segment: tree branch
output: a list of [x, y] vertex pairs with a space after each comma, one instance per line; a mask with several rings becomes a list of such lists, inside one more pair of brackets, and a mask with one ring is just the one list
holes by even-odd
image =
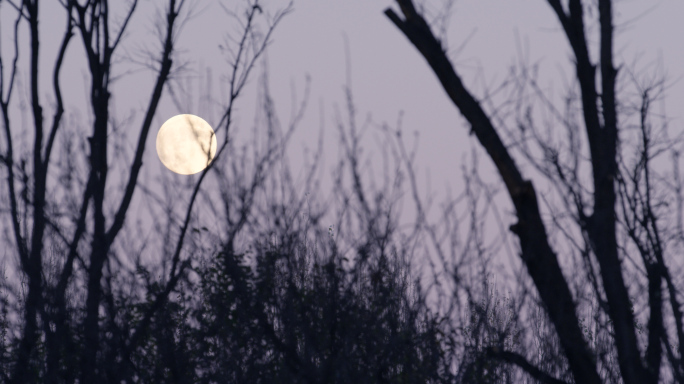
[[615, 108], [614, 84], [616, 72], [612, 65], [612, 20], [610, 0], [599, 0], [599, 7], [601, 30], [601, 45], [602, 105], [604, 119], [602, 128], [599, 118], [595, 77], [595, 66], [590, 62], [584, 29], [582, 1], [578, 0], [569, 0], [569, 15], [564, 11], [559, 0], [547, 0], [559, 19], [575, 55], [577, 75], [581, 90], [584, 118], [591, 154], [594, 188], [594, 211], [591, 217], [587, 231], [599, 263], [604, 287], [609, 306], [609, 315], [614, 325], [618, 359], [623, 378], [628, 383], [646, 383], [645, 373], [637, 344], [633, 315], [630, 311], [629, 298], [621, 271], [621, 264], [618, 256], [615, 229], [615, 199], [614, 182], [616, 171], [616, 154], [617, 122]]
[[54, 115], [51, 129], [43, 158], [44, 158], [45, 168], [45, 174], [46, 176], [54, 140], [59, 127], [64, 110], [63, 106], [63, 102], [59, 80], [59, 76], [67, 47], [73, 35], [73, 26], [71, 14], [72, 10], [72, 5], [67, 5], [67, 27], [62, 41], [53, 72], [53, 87], [57, 103], [57, 107]]
[[523, 179], [518, 169], [488, 117], [479, 104], [465, 87], [450, 62], [440, 42], [435, 38], [426, 22], [416, 10], [411, 0], [397, 0], [406, 20], [402, 20], [393, 10], [388, 8], [384, 13], [404, 34], [421, 53], [434, 71], [448, 95], [471, 125], [473, 131], [495, 164], [514, 204], [519, 222], [510, 228], [519, 236], [522, 252], [521, 257], [536, 286], [559, 336], [570, 366], [577, 382], [588, 383], [600, 383], [595, 363], [583, 337], [575, 310], [574, 300], [558, 263], [557, 257], [549, 245], [544, 225], [541, 219], [535, 191], [531, 182]]
[[131, 168], [131, 172], [125, 189], [124, 196], [116, 213], [112, 224], [106, 235], [108, 244], [111, 244], [118, 233], [121, 229], [124, 223], [126, 214], [130, 205], [142, 164], [142, 158], [144, 153], [146, 141], [151, 125], [159, 103], [164, 86], [168, 78], [172, 65], [171, 55], [173, 51], [173, 27], [180, 10], [175, 8], [175, 0], [170, 0], [169, 5], [169, 10], [167, 14], [167, 31], [165, 39], [160, 68], [152, 95], [150, 99], [139, 137], [135, 156]]

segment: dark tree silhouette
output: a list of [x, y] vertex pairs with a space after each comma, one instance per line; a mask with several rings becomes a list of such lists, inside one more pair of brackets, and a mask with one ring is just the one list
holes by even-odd
[[[9, 223], [8, 252], [6, 267], [1, 298], [0, 383], [310, 383], [441, 382], [451, 377], [440, 343], [439, 321], [428, 311], [424, 296], [411, 275], [408, 250], [395, 240], [396, 219], [387, 197], [397, 190], [368, 191], [359, 172], [358, 132], [338, 125], [348, 149], [339, 164], [334, 197], [338, 202], [337, 228], [358, 225], [362, 234], [321, 226], [322, 212], [314, 211], [313, 177], [318, 166], [312, 165], [304, 184], [308, 192], [304, 198], [285, 164], [285, 147], [304, 110], [305, 102], [282, 133], [264, 74], [258, 129], [265, 128], [263, 139], [240, 151], [229, 134], [235, 104], [255, 64], [270, 40], [270, 34], [289, 8], [269, 16], [258, 3], [247, 2], [243, 15], [228, 13], [242, 29], [233, 46], [223, 45], [231, 63], [226, 87], [230, 95], [215, 126], [220, 139], [218, 153], [208, 168], [185, 184], [163, 179], [163, 197], [142, 176], [145, 144], [162, 96], [167, 93], [182, 111], [189, 94], [182, 86], [182, 61], [174, 49], [181, 23], [190, 18], [190, 4], [183, 0], [169, 0], [158, 28], [160, 35], [159, 55], [151, 58], [155, 81], [138, 130], [126, 119], [125, 130], [137, 132], [134, 154], [121, 153], [122, 131], [112, 109], [114, 68], [129, 20], [136, 18], [137, 1], [128, 2], [123, 21], [116, 27], [109, 26], [113, 13], [107, 0], [62, 1], [66, 26], [52, 73], [52, 90], [56, 102], [49, 130], [45, 133], [40, 91], [39, 1], [2, 2], [3, 12], [15, 12], [13, 58], [0, 57], [0, 96], [4, 133], [2, 160], [7, 188], [3, 192], [3, 224]], [[62, 64], [76, 41], [81, 43], [90, 74], [89, 110], [93, 118], [87, 132], [68, 120], [60, 79]], [[29, 64], [33, 147], [23, 152], [18, 120], [17, 78], [24, 49], [18, 33], [26, 25], [30, 31]], [[147, 203], [156, 238], [142, 240], [140, 219], [133, 210], [135, 195]], [[347, 189], [342, 180], [347, 170], [354, 183]], [[212, 181], [217, 188], [201, 188]]]
[[[125, 128], [136, 133], [135, 153], [121, 160], [130, 166], [117, 175], [113, 160], [122, 155], [116, 149], [122, 136], [111, 111], [113, 71], [126, 30], [138, 7], [138, 0], [124, 3], [126, 12], [118, 25], [112, 26], [112, 3], [106, 0], [61, 0], [65, 25], [51, 75], [51, 88], [54, 104], [47, 110], [41, 101], [43, 89], [40, 61], [44, 57], [40, 39], [39, 0], [1, 1], [2, 11], [16, 13], [12, 36], [3, 39], [13, 50], [13, 57], [0, 57], [0, 107], [2, 111], [3, 143], [1, 158], [6, 182], [3, 192], [3, 224], [10, 224], [6, 250], [19, 264], [10, 270], [16, 279], [5, 284], [6, 298], [3, 302], [3, 321], [21, 316], [13, 323], [4, 323], [7, 339], [3, 339], [2, 380], [8, 383], [48, 382], [89, 383], [130, 381], [136, 374], [130, 367], [132, 357], [147, 337], [151, 321], [186, 274], [192, 258], [183, 251], [194, 203], [210, 166], [194, 182], [190, 197], [185, 199], [185, 216], [168, 242], [175, 249], [165, 263], [171, 263], [160, 286], [147, 284], [148, 305], [143, 306], [145, 311], [132, 313], [126, 308], [138, 306], [134, 294], [127, 294], [116, 276], [127, 269], [122, 261], [137, 265], [137, 274], [150, 274], [140, 262], [122, 252], [122, 233], [137, 188], [142, 186], [140, 180], [146, 141], [161, 99], [174, 72], [174, 49], [181, 24], [193, 7], [185, 0], [168, 0], [165, 4], [164, 18], [159, 21], [159, 46], [151, 58], [154, 80], [149, 96], [140, 125]], [[234, 45], [227, 87], [231, 93], [215, 126], [225, 134], [217, 159], [226, 146], [234, 102], [243, 88], [251, 70], [268, 43], [273, 28], [288, 10], [281, 11], [266, 20], [266, 30], [257, 34], [258, 19], [263, 11], [257, 3], [248, 2], [244, 16], [234, 16], [243, 28]], [[93, 119], [89, 131], [68, 129], [66, 104], [62, 96], [61, 73], [66, 56], [78, 51], [69, 47], [79, 44], [89, 71], [89, 95], [87, 108]], [[22, 132], [19, 115], [19, 57], [28, 55], [26, 70], [28, 102], [32, 121], [30, 132]], [[28, 46], [22, 46], [19, 32], [25, 27], [29, 33]], [[27, 134], [32, 142], [31, 148], [22, 153]], [[54, 155], [59, 151], [62, 158], [58, 162]], [[132, 322], [125, 321], [127, 316], [136, 316]], [[170, 215], [168, 225], [176, 226]], [[87, 143], [77, 138], [87, 136]], [[51, 110], [51, 118], [44, 115]]]
[[[613, 1], [605, 0], [595, 2], [548, 0], [572, 49], [581, 106], [581, 124], [572, 115], [567, 119], [552, 106], [548, 108], [559, 118], [547, 123], [565, 128], [573, 146], [566, 150], [542, 138], [534, 124], [532, 106], [519, 94], [517, 126], [521, 127], [521, 142], [532, 141], [543, 151], [543, 160], [537, 160], [527, 145], [507, 145], [502, 139], [502, 127], [486, 110], [486, 106], [467, 89], [447, 55], [446, 48], [433, 32], [424, 15], [411, 0], [397, 0], [402, 17], [389, 7], [384, 13], [425, 58], [449, 97], [469, 123], [476, 137], [494, 163], [514, 207], [518, 222], [509, 227], [519, 240], [520, 259], [525, 266], [560, 344], [560, 352], [569, 369], [570, 377], [555, 378], [530, 362], [530, 356], [506, 349], [503, 344], [487, 349], [487, 358], [501, 360], [518, 366], [539, 382], [555, 383], [573, 379], [578, 383], [597, 383], [614, 379], [626, 383], [657, 383], [670, 377], [683, 382], [684, 332], [681, 303], [680, 266], [675, 264], [676, 247], [682, 240], [675, 231], [663, 230], [662, 221], [669, 212], [662, 209], [661, 203], [671, 203], [656, 194], [653, 159], [660, 147], [656, 148], [649, 107], [663, 83], [634, 82], [639, 90], [638, 127], [640, 133], [637, 148], [626, 146], [630, 115], [627, 107], [632, 99], [630, 93], [619, 94], [617, 84], [619, 79], [613, 52]], [[563, 230], [567, 223], [544, 221], [539, 196], [531, 180], [524, 176], [513, 157], [514, 149], [519, 149], [557, 188], [564, 202], [564, 212], [572, 218], [580, 238], [573, 248], [582, 256], [584, 267], [563, 273], [557, 252], [551, 245], [547, 228], [551, 225]], [[594, 355], [580, 319], [580, 305], [585, 292], [572, 286], [578, 273], [582, 275], [581, 283], [590, 284], [604, 327], [609, 327], [609, 344], [616, 352], [618, 369], [613, 378], [601, 368], [606, 366], [605, 355]], [[578, 143], [582, 126], [587, 137], [592, 184], [588, 186], [582, 184], [580, 163], [585, 158]], [[549, 100], [537, 86], [530, 72], [518, 72], [520, 90], [532, 88], [543, 103]], [[642, 330], [635, 316], [631, 297], [649, 311], [643, 343], [637, 338]], [[597, 6], [597, 37], [589, 37], [585, 23], [593, 21], [584, 9]], [[590, 42], [598, 39], [598, 62], [593, 63], [589, 56]], [[632, 268], [630, 253], [635, 248], [642, 259]], [[667, 198], [682, 195], [677, 183]], [[637, 155], [636, 163], [630, 164], [625, 161], [635, 151]], [[671, 374], [663, 376], [664, 367], [671, 368]]]
[[[518, 218], [510, 228], [519, 240], [519, 259], [528, 274], [520, 276], [519, 292], [500, 295], [492, 282], [491, 259], [500, 253], [505, 236], [489, 248], [483, 241], [484, 218], [496, 192], [477, 178], [477, 159], [465, 176], [465, 194], [444, 204], [439, 224], [428, 224], [429, 201], [420, 200], [414, 168], [415, 151], [406, 151], [400, 128], [379, 127], [387, 139], [374, 156], [383, 156], [384, 184], [378, 187], [362, 156], [361, 135], [377, 125], [369, 118], [360, 126], [349, 86], [346, 90], [346, 120], [335, 109], [341, 156], [333, 172], [334, 187], [328, 200], [319, 195], [317, 174], [322, 154], [321, 142], [301, 181], [290, 173], [285, 149], [305, 110], [308, 92], [286, 126], [281, 126], [263, 69], [252, 143], [239, 148], [231, 131], [235, 105], [276, 26], [290, 8], [271, 14], [257, 2], [247, 1], [240, 13], [227, 13], [240, 30], [221, 47], [229, 60], [226, 103], [211, 100], [211, 73], [203, 103], [222, 107], [214, 121], [220, 148], [207, 169], [184, 182], [162, 178], [158, 189], [142, 176], [146, 141], [163, 94], [168, 94], [179, 110], [190, 104], [191, 93], [184, 84], [182, 59], [175, 46], [182, 23], [192, 18], [187, 0], [169, 0], [157, 26], [159, 45], [149, 61], [155, 80], [138, 126], [114, 116], [112, 84], [126, 29], [139, 7], [136, 0], [124, 4], [126, 12], [116, 28], [109, 25], [114, 13], [108, 0], [61, 0], [65, 25], [51, 76], [53, 106], [42, 105], [38, 0], [0, 0], [0, 10], [16, 15], [10, 49], [0, 56], [0, 104], [3, 132], [0, 160], [5, 181], [0, 200], [6, 254], [0, 298], [0, 383], [513, 383], [684, 382], [681, 270], [674, 257], [684, 244], [683, 203], [676, 143], [656, 129], [651, 106], [663, 93], [664, 82], [614, 68], [612, 2], [598, 0], [598, 63], [591, 63], [586, 9], [592, 3], [549, 1], [574, 52], [577, 81], [561, 112], [539, 88], [529, 67], [516, 68], [509, 84], [517, 102], [509, 104], [519, 140], [507, 145], [501, 137], [506, 125], [466, 88], [421, 10], [410, 0], [397, 0], [403, 18], [390, 8], [384, 13], [420, 51], [496, 166]], [[60, 81], [61, 65], [72, 52], [82, 52], [90, 73], [87, 128], [66, 109]], [[515, 151], [552, 185], [561, 205], [559, 209], [523, 175], [514, 159]], [[567, 136], [565, 147], [538, 132], [534, 100], [539, 101]], [[407, 226], [400, 225], [400, 208], [407, 181], [418, 217]], [[424, 290], [425, 276], [414, 276], [414, 262], [431, 259], [433, 251], [444, 271], [432, 264], [433, 280]], [[653, 165], [662, 153], [673, 153], [675, 175], [667, 180]], [[133, 207], [139, 198], [154, 230], [149, 239]], [[126, 154], [121, 126], [136, 133], [135, 152]], [[457, 216], [454, 206], [465, 199], [469, 220]], [[465, 243], [457, 240], [458, 224], [470, 225]], [[21, 113], [30, 113], [31, 129], [23, 132]], [[25, 88], [18, 75], [27, 51]], [[580, 129], [587, 135], [588, 153], [582, 152]], [[21, 46], [21, 29], [28, 31], [28, 46]], [[23, 87], [29, 108], [22, 108]], [[582, 184], [590, 170], [590, 185]]]

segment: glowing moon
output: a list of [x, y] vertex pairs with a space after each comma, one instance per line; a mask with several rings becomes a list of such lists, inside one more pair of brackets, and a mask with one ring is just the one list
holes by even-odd
[[189, 114], [181, 114], [168, 119], [161, 127], [157, 135], [156, 148], [160, 161], [170, 170], [181, 175], [191, 175], [202, 171], [210, 164], [215, 155], [217, 147], [216, 136], [211, 126], [204, 120], [197, 116]]

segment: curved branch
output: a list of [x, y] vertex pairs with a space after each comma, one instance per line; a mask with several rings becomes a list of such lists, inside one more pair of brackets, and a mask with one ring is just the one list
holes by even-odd
[[59, 76], [66, 51], [71, 38], [74, 35], [72, 30], [73, 26], [73, 20], [71, 15], [72, 9], [72, 5], [67, 5], [67, 26], [59, 51], [53, 72], [53, 87], [56, 99], [57, 105], [53, 120], [52, 125], [43, 157], [45, 166], [45, 175], [47, 175], [47, 170], [49, 165], [49, 161], [56, 134], [59, 127], [64, 110], [63, 105], [63, 100], [59, 80]]

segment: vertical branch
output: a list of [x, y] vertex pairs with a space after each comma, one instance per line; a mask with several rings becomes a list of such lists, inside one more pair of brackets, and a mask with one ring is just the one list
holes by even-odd
[[[42, 304], [42, 257], [43, 237], [45, 226], [44, 214], [45, 196], [45, 181], [42, 155], [43, 123], [42, 108], [40, 104], [38, 85], [39, 81], [38, 74], [39, 39], [38, 30], [38, 5], [37, 1], [24, 0], [22, 7], [26, 9], [30, 32], [30, 88], [32, 112], [34, 123], [33, 169], [34, 173], [33, 220], [32, 225], [29, 254], [22, 267], [28, 278], [28, 291], [25, 306], [24, 322], [25, 326], [21, 341], [13, 378], [17, 383], [32, 380], [29, 359], [38, 339], [37, 311]], [[26, 208], [28, 212], [28, 202]]]
[[[0, 54], [0, 105], [3, 115], [3, 123], [7, 148], [2, 160], [6, 167], [8, 173], [7, 177], [8, 193], [10, 200], [10, 209], [13, 232], [22, 269], [31, 277], [35, 277], [35, 273], [31, 267], [31, 260], [29, 256], [30, 249], [28, 247], [26, 238], [22, 234], [21, 225], [19, 221], [19, 210], [14, 181], [14, 158], [12, 136], [8, 107], [10, 102], [17, 69], [17, 62], [19, 58], [18, 28], [21, 20], [25, 18], [34, 21], [24, 14], [24, 5], [17, 9], [18, 14], [14, 26], [14, 44], [15, 54], [11, 65], [11, 69], [6, 96], [4, 89], [5, 85], [4, 64]], [[23, 336], [18, 347], [18, 353], [13, 375], [16, 383], [21, 383], [28, 374], [28, 363], [30, 354], [35, 345], [37, 328], [35, 307], [31, 308], [27, 306], [24, 314], [25, 324]], [[35, 282], [31, 286], [34, 290], [31, 296], [32, 301], [37, 301], [35, 287], [36, 279], [31, 280]]]
[[73, 6], [71, 4], [67, 4], [66, 8], [67, 18], [67, 24], [64, 36], [58, 53], [53, 72], [53, 89], [55, 94], [57, 105], [55, 113], [53, 117], [52, 125], [43, 157], [45, 162], [45, 175], [47, 175], [47, 171], [52, 150], [57, 131], [60, 125], [64, 110], [63, 100], [60, 86], [59, 77], [67, 47], [73, 35], [73, 27], [72, 10]]
[[[16, 8], [19, 13], [15, 26], [15, 55], [6, 98], [3, 91], [0, 104], [3, 112], [3, 121], [7, 138], [7, 152], [3, 159], [8, 168], [8, 181], [12, 220], [22, 267], [29, 280], [29, 290], [25, 307], [25, 325], [19, 348], [13, 379], [20, 383], [28, 379], [29, 359], [37, 340], [37, 310], [46, 315], [42, 304], [42, 264], [43, 238], [46, 222], [44, 211], [46, 192], [47, 166], [54, 137], [63, 112], [63, 107], [58, 78], [61, 65], [71, 34], [71, 21], [69, 20], [59, 53], [54, 71], [54, 87], [58, 104], [45, 156], [43, 156], [43, 119], [39, 96], [39, 67], [38, 5], [36, 1], [24, 1], [21, 6]], [[34, 170], [33, 176], [34, 186], [32, 203], [33, 207], [33, 224], [31, 232], [31, 247], [27, 247], [26, 240], [22, 236], [18, 221], [18, 210], [14, 185], [13, 155], [8, 106], [13, 85], [18, 55], [18, 25], [22, 17], [28, 19], [30, 34], [30, 87], [34, 132], [33, 160]], [[4, 70], [1, 57], [0, 60], [0, 87], [4, 89]], [[27, 200], [25, 212], [29, 209]]]
[[[52, 125], [45, 150], [44, 159], [44, 170], [41, 181], [42, 185], [47, 186], [47, 176], [53, 144], [64, 112], [63, 101], [59, 79], [60, 72], [65, 54], [69, 43], [73, 34], [72, 30], [73, 26], [72, 19], [72, 6], [67, 5], [67, 25], [65, 31], [55, 64], [53, 72], [53, 87], [57, 103], [56, 111], [53, 117]], [[54, 322], [58, 332], [52, 332], [50, 329], [48, 319], [45, 320], [46, 341], [48, 342], [47, 355], [47, 382], [52, 383], [57, 383], [57, 376], [59, 368], [59, 362], [61, 351], [65, 346], [68, 341], [64, 322], [65, 318], [64, 297], [65, 289], [59, 289], [54, 292], [59, 296], [56, 297], [52, 296], [53, 304], [57, 304], [57, 318], [51, 318], [49, 322]], [[45, 187], [42, 190], [43, 196], [47, 192]]]
[[[591, 153], [593, 158], [597, 154], [600, 149], [599, 135], [600, 127], [600, 123], [598, 117], [598, 109], [596, 103], [597, 97], [595, 79], [595, 67], [590, 61], [584, 31], [583, 12], [580, 0], [569, 0], [569, 16], [562, 7], [560, 0], [547, 0], [556, 14], [562, 26], [574, 53], [576, 62], [576, 73], [580, 85], [584, 119]], [[594, 172], [596, 175], [596, 168]]]
[[661, 287], [662, 277], [661, 268], [657, 261], [662, 259], [662, 245], [659, 231], [653, 211], [652, 190], [650, 167], [651, 154], [650, 156], [650, 148], [652, 144], [650, 126], [647, 121], [650, 103], [648, 90], [644, 90], [642, 97], [642, 102], [640, 114], [641, 119], [640, 124], [642, 147], [641, 161], [643, 165], [645, 194], [645, 198], [641, 222], [646, 232], [650, 251], [649, 258], [644, 260], [647, 271], [650, 315], [648, 326], [648, 343], [646, 351], [646, 366], [652, 383], [658, 383], [662, 354], [661, 338], [664, 332], [662, 303], [662, 291]]
[[585, 125], [590, 148], [594, 187], [594, 212], [589, 218], [587, 229], [592, 246], [600, 266], [600, 271], [608, 303], [610, 317], [614, 325], [619, 364], [623, 378], [628, 383], [644, 383], [646, 379], [644, 368], [637, 345], [634, 317], [630, 310], [630, 302], [621, 270], [621, 263], [618, 256], [615, 219], [615, 195], [614, 182], [617, 168], [616, 164], [617, 122], [615, 108], [615, 79], [616, 73], [612, 63], [612, 29], [611, 0], [601, 0], [599, 4], [601, 31], [601, 45], [602, 105], [604, 116], [603, 126], [601, 126], [596, 101], [595, 67], [589, 60], [586, 38], [584, 32], [582, 4], [580, 0], [569, 0], [569, 15], [563, 10], [560, 0], [547, 0], [559, 19], [575, 55], [577, 75], [581, 90]]
[[[89, 1], [83, 5], [74, 0], [70, 0], [66, 6], [76, 8], [78, 19], [76, 23], [81, 33], [84, 48], [87, 55], [91, 76], [90, 103], [94, 115], [93, 134], [89, 137], [90, 151], [89, 161], [90, 167], [86, 197], [93, 200], [93, 225], [94, 231], [91, 243], [90, 264], [88, 274], [86, 306], [83, 326], [85, 345], [81, 357], [80, 381], [86, 383], [95, 382], [99, 347], [99, 309], [102, 293], [101, 281], [104, 266], [109, 254], [111, 244], [108, 240], [106, 227], [104, 207], [108, 168], [107, 160], [108, 138], [109, 104], [110, 97], [109, 88], [112, 55], [135, 7], [134, 2], [118, 35], [112, 41], [110, 37], [108, 0]], [[88, 206], [85, 200], [83, 206]]]
[[615, 83], [617, 72], [613, 65], [613, 36], [612, 13], [612, 1], [608, 0], [599, 0], [600, 42], [600, 56], [602, 88], [602, 106], [604, 121], [605, 140], [610, 144], [606, 149], [606, 160], [613, 159], [610, 164], [613, 173], [616, 172], [615, 156], [616, 154], [615, 150], [617, 143], [617, 122], [616, 107], [617, 101], [615, 95]]
[[12, 61], [10, 75], [7, 88], [7, 93], [5, 96], [5, 91], [4, 62], [0, 54], [0, 109], [2, 110], [3, 124], [7, 148], [5, 153], [0, 158], [5, 165], [8, 173], [7, 179], [8, 193], [10, 200], [10, 210], [13, 232], [21, 264], [28, 263], [28, 249], [26, 241], [22, 235], [19, 220], [19, 212], [16, 191], [14, 182], [15, 178], [14, 171], [14, 157], [11, 125], [8, 108], [14, 86], [14, 82], [17, 70], [17, 62], [19, 58], [18, 31], [19, 24], [23, 17], [23, 8], [18, 10], [18, 14], [14, 24], [14, 45], [15, 55]]

